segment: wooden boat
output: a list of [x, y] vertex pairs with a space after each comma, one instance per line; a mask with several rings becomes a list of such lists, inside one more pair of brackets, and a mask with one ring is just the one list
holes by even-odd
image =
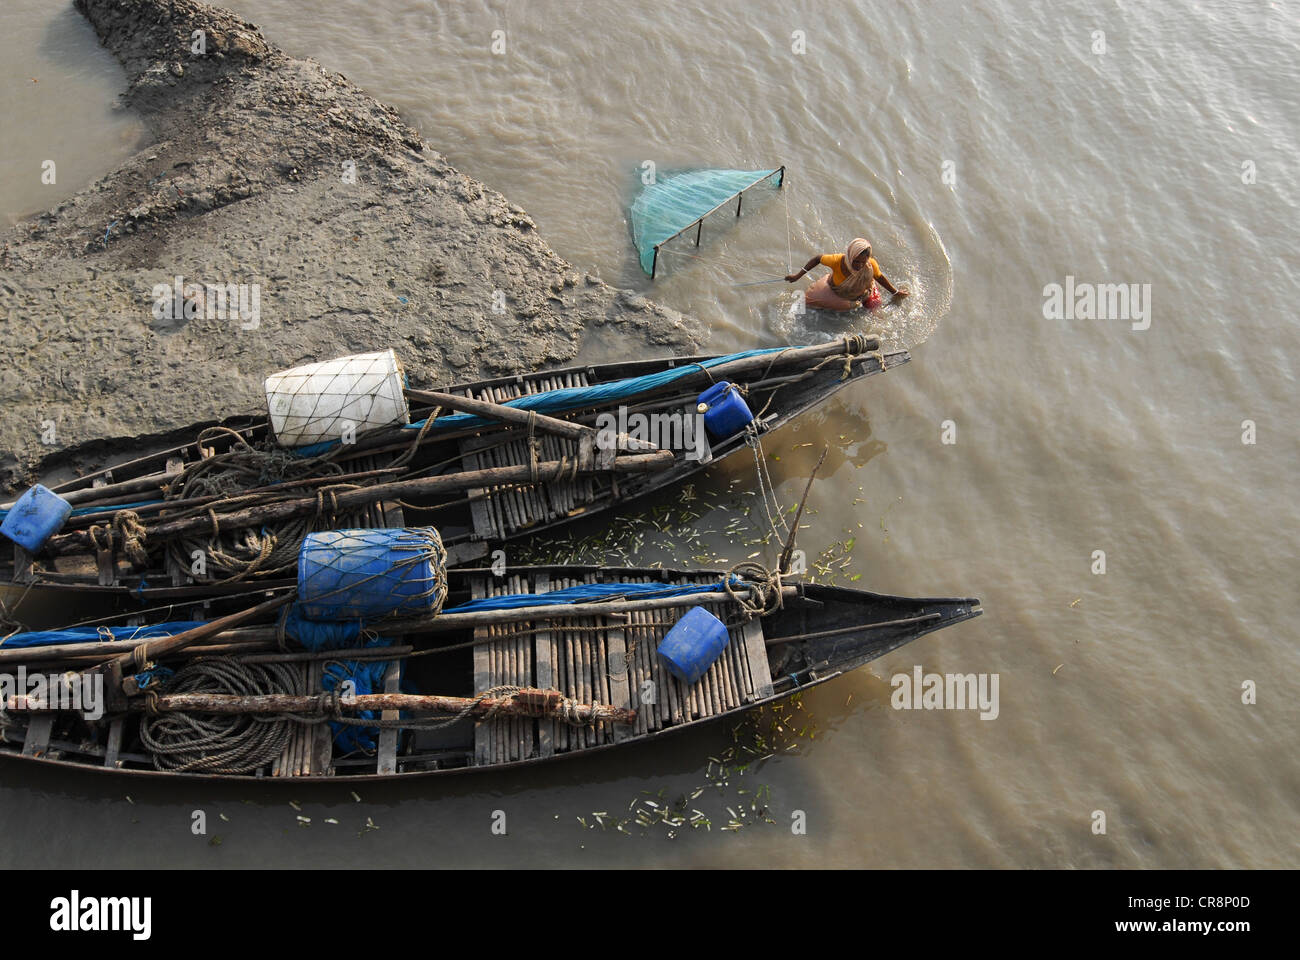
[[[161, 654], [157, 662], [170, 667], [233, 663], [278, 670], [274, 699], [197, 694], [148, 693], [131, 675], [101, 717], [90, 722], [75, 712], [28, 711], [43, 702], [8, 690], [0, 755], [50, 766], [154, 777], [192, 777], [291, 782], [383, 779], [518, 767], [654, 739], [775, 701], [855, 669], [927, 633], [973, 618], [983, 612], [975, 599], [909, 599], [811, 583], [718, 572], [578, 567], [520, 567], [499, 578], [488, 569], [451, 569], [446, 604], [437, 616], [372, 626], [394, 644], [382, 649], [307, 651], [280, 648], [275, 611], [251, 615], [220, 633], [212, 620], [199, 644]], [[141, 725], [164, 722], [184, 707], [189, 717], [233, 717], [207, 711], [269, 709], [342, 716], [364, 704], [385, 709], [374, 751], [345, 755], [332, 742], [328, 724], [284, 721], [270, 757], [253, 768], [231, 773], [208, 770], [215, 746], [182, 764], [183, 753], [160, 762], [146, 745]], [[726, 624], [729, 640], [720, 657], [693, 686], [671, 677], [656, 651], [666, 632], [688, 606], [704, 606]], [[141, 640], [8, 649], [0, 644], [0, 677], [55, 675], [137, 650]], [[358, 695], [352, 708], [319, 693], [326, 660], [387, 656], [380, 694]], [[546, 607], [532, 597], [590, 584], [659, 585], [664, 591], [694, 589], [688, 596], [614, 594], [599, 601]], [[509, 610], [456, 612], [469, 599], [519, 594], [524, 606]], [[246, 597], [205, 600], [209, 617], [251, 602]], [[439, 729], [403, 729], [431, 716], [444, 718]], [[257, 591], [260, 609], [282, 603], [274, 591]], [[151, 616], [172, 619], [185, 612], [169, 606]], [[763, 609], [747, 620], [746, 604]]]
[[[0, 580], [98, 593], [126, 592], [143, 599], [180, 598], [246, 591], [250, 582], [271, 586], [292, 582], [296, 546], [310, 529], [436, 525], [442, 532], [452, 565], [485, 557], [490, 545], [537, 533], [674, 485], [816, 406], [849, 384], [911, 360], [906, 350], [882, 354], [877, 341], [850, 336], [833, 343], [742, 356], [705, 369], [719, 357], [671, 358], [568, 368], [449, 386], [438, 392], [408, 390], [414, 425], [374, 430], [317, 457], [296, 458], [276, 448], [265, 417], [240, 417], [155, 438], [146, 452], [113, 451], [112, 464], [59, 484], [52, 480], [74, 464], [103, 463], [111, 446], [102, 442], [67, 451], [45, 463], [50, 487], [73, 504], [73, 514], [37, 557], [6, 541], [0, 541]], [[755, 424], [725, 437], [705, 437], [702, 459], [690, 459], [681, 450], [632, 438], [629, 450], [592, 451], [591, 434], [621, 406], [628, 420], [637, 415], [664, 420], [693, 409], [702, 390], [723, 378], [744, 387]], [[536, 394], [606, 386], [667, 371], [678, 375], [664, 386], [592, 404], [580, 393], [571, 407], [526, 424], [489, 419], [507, 414], [526, 419], [528, 414], [499, 407]], [[484, 413], [474, 400], [499, 405], [471, 426], [443, 430], [451, 404], [471, 414]]]

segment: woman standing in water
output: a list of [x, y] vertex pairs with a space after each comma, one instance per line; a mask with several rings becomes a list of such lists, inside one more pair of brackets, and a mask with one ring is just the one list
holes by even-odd
[[815, 256], [798, 272], [784, 277], [789, 282], [795, 282], [819, 265], [828, 267], [831, 272], [815, 281], [805, 292], [806, 306], [822, 309], [845, 311], [861, 305], [872, 309], [882, 301], [876, 283], [886, 288], [897, 299], [908, 295], [907, 288], [896, 288], [882, 273], [877, 262], [871, 255], [871, 244], [863, 238], [856, 238], [849, 245], [846, 253]]

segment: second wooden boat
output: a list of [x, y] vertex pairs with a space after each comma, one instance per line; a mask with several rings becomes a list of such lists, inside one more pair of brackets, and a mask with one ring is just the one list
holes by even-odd
[[[436, 616], [372, 624], [347, 636], [303, 632], [267, 595], [207, 601], [207, 619], [261, 600], [254, 613], [231, 626], [186, 620], [195, 611], [171, 606], [142, 615], [135, 626], [100, 622], [71, 633], [19, 636], [0, 648], [0, 675], [8, 677], [0, 757], [65, 768], [148, 777], [258, 778], [264, 782], [398, 778], [525, 766], [647, 741], [746, 711], [852, 671], [930, 632], [976, 617], [983, 611], [976, 599], [904, 597], [733, 572], [571, 567], [513, 568], [500, 577], [485, 569], [450, 570], [445, 606]], [[725, 626], [726, 646], [697, 682], [688, 684], [670, 674], [658, 651], [668, 632], [688, 608], [706, 608]], [[98, 711], [87, 701], [59, 701], [53, 691], [56, 678], [122, 656], [131, 657], [116, 702], [105, 692]], [[197, 629], [209, 631], [195, 646], [164, 649]], [[354, 686], [346, 696], [325, 692], [327, 675]], [[302, 646], [325, 639], [341, 646], [315, 650]], [[383, 728], [368, 729], [364, 709]]]

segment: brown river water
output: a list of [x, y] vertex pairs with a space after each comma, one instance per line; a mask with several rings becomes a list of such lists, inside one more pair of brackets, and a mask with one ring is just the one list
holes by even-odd
[[[455, 165], [526, 207], [551, 245], [571, 263], [708, 321], [711, 353], [876, 330], [912, 349], [914, 363], [861, 384], [767, 441], [768, 466], [784, 502], [796, 500], [823, 441], [832, 447], [799, 541], [811, 559], [828, 547], [854, 585], [885, 593], [981, 597], [986, 616], [921, 640], [804, 697], [816, 734], [746, 775], [769, 790], [773, 820], [733, 832], [584, 830], [576, 818], [622, 813], [642, 795], [693, 793], [729, 740], [727, 727], [526, 772], [372, 785], [362, 791], [151, 785], [6, 765], [0, 773], [0, 866], [384, 866], [1283, 867], [1300, 863], [1296, 465], [1296, 251], [1300, 17], [1292, 4], [1211, 2], [1183, 5], [983, 2], [820, 6], [805, 3], [683, 4], [578, 3], [230, 0], [276, 44], [338, 70], [401, 113]], [[10, 219], [54, 205], [139, 148], [142, 126], [114, 106], [122, 74], [69, 4], [5, 0], [0, 213]], [[625, 214], [645, 160], [658, 166], [788, 167], [788, 186], [714, 226], [652, 284], [637, 268]], [[865, 234], [886, 274], [914, 296], [871, 317], [801, 317], [791, 286], [752, 284]], [[999, 712], [891, 710], [891, 676], [923, 671], [998, 675]], [[755, 470], [737, 457], [696, 485], [705, 559], [743, 560], [749, 551], [720, 534]], [[1130, 312], [1064, 320], [1047, 308], [1046, 287], [1106, 283], [1137, 285]], [[637, 559], [692, 562], [674, 531], [649, 536]], [[40, 159], [69, 141], [78, 147], [53, 188], [39, 184]], [[584, 362], [624, 356], [619, 342], [592, 343]], [[699, 803], [748, 802], [738, 781]], [[208, 837], [191, 833], [192, 811], [208, 813]], [[506, 836], [491, 832], [496, 810], [509, 816]], [[494, 30], [504, 31], [505, 54], [491, 52]]]

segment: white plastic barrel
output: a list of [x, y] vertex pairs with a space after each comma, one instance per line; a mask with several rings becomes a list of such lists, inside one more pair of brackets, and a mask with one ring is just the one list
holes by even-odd
[[295, 447], [340, 439], [383, 427], [409, 424], [409, 410], [403, 391], [404, 379], [402, 367], [392, 348], [384, 351], [345, 357], [298, 367], [267, 377], [265, 385], [271, 427], [280, 446]]

